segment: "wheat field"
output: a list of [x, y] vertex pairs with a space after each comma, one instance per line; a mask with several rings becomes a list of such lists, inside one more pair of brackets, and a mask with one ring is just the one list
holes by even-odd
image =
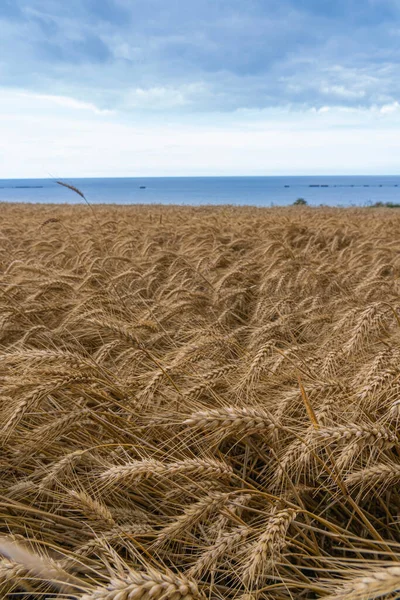
[[34, 206], [10, 204], [1, 206], [0, 499], [0, 597], [24, 600], [54, 598], [93, 600], [305, 599], [360, 600], [395, 597], [400, 587], [400, 286], [400, 215], [388, 209], [177, 207]]

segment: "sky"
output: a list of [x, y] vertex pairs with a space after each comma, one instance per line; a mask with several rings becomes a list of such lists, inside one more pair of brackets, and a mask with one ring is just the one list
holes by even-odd
[[400, 169], [400, 0], [65, 0], [0, 0], [0, 178], [34, 177], [240, 175], [371, 174], [398, 174]]

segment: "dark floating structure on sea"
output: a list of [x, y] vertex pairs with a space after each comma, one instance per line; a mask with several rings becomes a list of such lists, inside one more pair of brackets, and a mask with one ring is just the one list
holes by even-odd
[[9, 186], [0, 186], [0, 189], [42, 189], [46, 186], [40, 185], [13, 185]]
[[[399, 184], [386, 184], [388, 185], [380, 184], [373, 185], [367, 184], [335, 184], [331, 185], [327, 184], [309, 184], [308, 187], [313, 188], [318, 188], [341, 187], [345, 188], [352, 187], [352, 188], [357, 187], [399, 187]], [[285, 185], [284, 187], [290, 187], [289, 185]]]

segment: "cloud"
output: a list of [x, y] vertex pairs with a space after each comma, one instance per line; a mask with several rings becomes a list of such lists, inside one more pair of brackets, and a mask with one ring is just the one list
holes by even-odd
[[92, 103], [80, 101], [74, 98], [52, 95], [22, 92], [17, 90], [15, 92], [11, 92], [13, 98], [18, 98], [25, 99], [30, 103], [30, 107], [35, 101], [41, 106], [48, 104], [50, 107], [55, 105], [66, 109], [70, 109], [80, 111], [89, 111], [99, 115], [109, 115], [113, 112], [109, 110], [102, 110]]
[[163, 111], [173, 108], [173, 109], [187, 107], [196, 102], [199, 97], [207, 93], [205, 86], [201, 82], [175, 87], [151, 87], [146, 89], [142, 88], [133, 88], [127, 91], [118, 107], [125, 110], [134, 109], [140, 109], [146, 111], [156, 110]]
[[[371, 106], [382, 101], [388, 104], [396, 101], [400, 95], [398, 30], [394, 26], [400, 15], [400, 5], [396, 0], [283, 0], [279, 3], [272, 0], [249, 0], [245, 3], [238, 0], [198, 0], [182, 4], [181, 0], [71, 0], [64, 3], [54, 0], [3, 0], [0, 7], [3, 49], [0, 59], [0, 74], [3, 85], [23, 87], [40, 93], [73, 96], [109, 109], [138, 110], [148, 98], [147, 110], [159, 111], [163, 98], [166, 110], [174, 111], [184, 107], [194, 111], [232, 111], [242, 108], [259, 108], [289, 104], [301, 107], [340, 102], [345, 106]], [[186, 90], [201, 83], [208, 93], [190, 94]]]
[[363, 164], [372, 169], [397, 170], [395, 147], [400, 129], [400, 59], [399, 30], [400, 4], [398, 0], [234, 0], [167, 0], [0, 0], [2, 51], [0, 55], [0, 163], [4, 173], [46, 174], [49, 170], [60, 175], [100, 175], [146, 173], [157, 174], [319, 172], [362, 171]]
[[363, 89], [358, 91], [349, 89], [342, 85], [325, 85], [321, 87], [321, 92], [325, 95], [332, 97], [336, 97], [340, 99], [352, 100], [353, 99], [360, 99], [365, 97], [366, 93]]
[[397, 101], [390, 104], [383, 105], [380, 109], [381, 114], [388, 115], [390, 115], [396, 113], [400, 113], [400, 105]]
[[22, 93], [18, 91], [0, 89], [0, 177], [54, 177], [178, 175], [251, 175], [358, 173], [392, 173], [397, 171], [397, 152], [400, 129], [400, 110], [394, 106], [388, 109], [383, 106], [364, 108], [328, 106], [324, 109], [290, 110], [286, 108], [257, 110], [247, 109], [210, 116], [176, 115], [166, 120], [163, 112], [143, 117], [143, 113], [128, 122], [117, 113], [102, 114], [97, 108], [73, 99]]
[[46, 61], [50, 61], [53, 63], [58, 62], [66, 64], [83, 63], [89, 64], [98, 63], [103, 63], [111, 59], [112, 54], [109, 48], [100, 37], [93, 35], [84, 35], [81, 39], [69, 40], [64, 39], [39, 42], [35, 49], [39, 59], [42, 58]]

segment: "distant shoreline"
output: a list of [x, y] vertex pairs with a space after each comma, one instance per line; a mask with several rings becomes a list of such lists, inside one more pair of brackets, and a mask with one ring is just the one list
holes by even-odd
[[192, 204], [184, 204], [172, 203], [168, 204], [158, 203], [101, 203], [93, 204], [80, 200], [72, 202], [19, 202], [0, 200], [0, 206], [4, 208], [9, 207], [32, 209], [52, 209], [52, 210], [89, 208], [106, 210], [109, 209], [124, 209], [128, 211], [133, 209], [142, 210], [161, 209], [166, 211], [171, 210], [195, 210], [199, 211], [212, 210], [218, 211], [226, 209], [237, 211], [249, 211], [253, 210], [262, 211], [311, 211], [315, 212], [322, 211], [344, 211], [349, 212], [371, 210], [391, 210], [400, 208], [400, 204], [395, 204], [391, 203], [381, 204], [377, 203], [369, 206], [344, 206], [326, 205], [322, 204], [318, 205], [311, 205], [297, 206], [293, 203], [288, 205], [278, 206], [260, 206], [253, 204], [209, 204], [203, 203], [198, 205]]
[[[147, 177], [135, 178], [67, 178], [60, 180], [65, 184], [80, 189], [91, 204], [119, 204], [123, 205], [138, 204], [213, 205], [252, 205], [261, 207], [284, 206], [292, 204], [299, 198], [304, 198], [308, 204], [314, 206], [323, 205], [344, 207], [357, 206], [371, 206], [378, 202], [396, 204], [400, 203], [400, 176], [338, 176], [286, 177], [282, 176], [264, 177], [241, 177], [165, 177], [151, 178]], [[55, 179], [9, 179], [0, 181], [0, 201], [53, 204], [76, 203], [77, 197], [72, 191], [57, 184]]]

